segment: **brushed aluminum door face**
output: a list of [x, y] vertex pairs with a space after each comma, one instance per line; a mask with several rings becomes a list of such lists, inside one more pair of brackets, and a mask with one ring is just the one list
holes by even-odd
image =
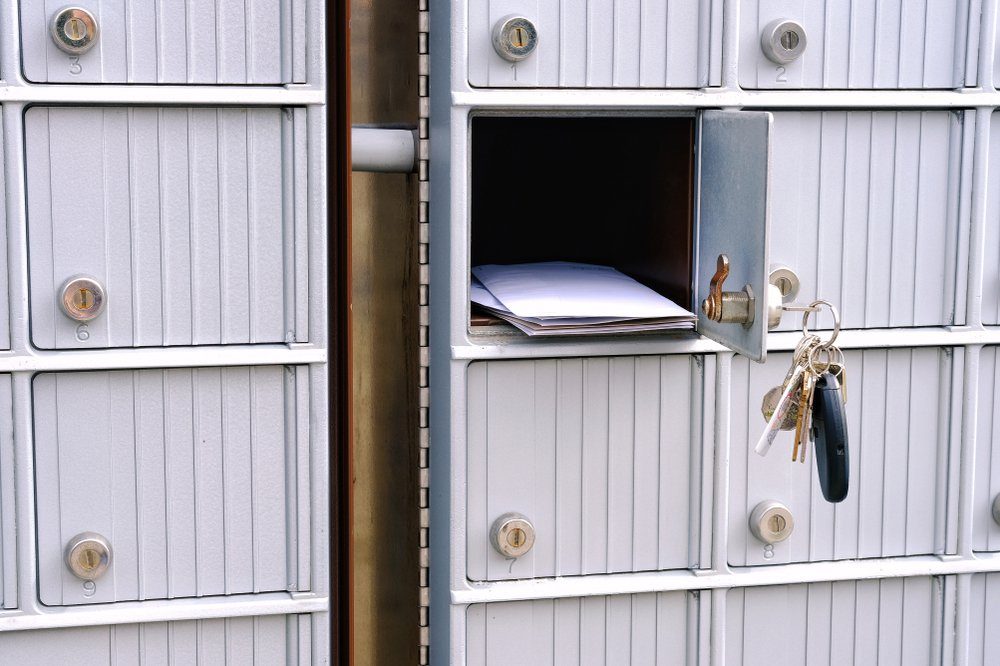
[[[543, 0], [484, 0], [468, 3], [469, 82], [474, 86], [490, 87], [645, 88], [699, 88], [721, 84], [721, 52], [722, 2], [718, 0], [574, 0], [567, 2], [550, 2]], [[512, 63], [500, 57], [492, 45], [492, 31], [499, 20], [511, 15], [523, 16], [534, 23], [539, 34], [536, 50], [523, 61]]]
[[591, 665], [637, 664], [663, 666], [693, 666], [698, 663], [700, 598], [709, 598], [696, 591], [655, 593], [480, 604], [468, 606], [466, 632], [467, 666], [498, 666], [512, 664], [528, 664], [535, 666], [572, 664]]
[[[305, 0], [79, 0], [70, 4], [62, 0], [32, 0], [20, 3], [23, 68], [25, 78], [34, 82], [71, 83], [198, 84], [263, 84], [300, 83], [305, 81], [306, 13]], [[55, 14], [68, 4], [86, 9], [94, 15], [100, 33], [94, 46], [82, 55], [72, 56], [59, 50], [48, 32]]]
[[245, 666], [309, 665], [311, 661], [309, 616], [275, 616], [264, 616], [64, 628], [52, 630], [11, 631], [0, 634], [0, 663], [34, 665], [111, 666], [157, 664], [237, 664]]
[[[740, 0], [740, 50], [739, 81], [743, 88], [914, 89], [961, 87], [964, 83], [970, 4], [967, 0], [907, 0], [903, 2], [813, 2], [809, 0]], [[791, 63], [779, 65], [766, 58], [761, 49], [761, 34], [768, 24], [777, 19], [793, 19], [804, 28], [807, 44], [803, 54]], [[973, 34], [973, 44], [979, 41]]]
[[[977, 420], [975, 431], [976, 446], [974, 475], [973, 522], [972, 548], [977, 551], [1000, 551], [1000, 527], [993, 517], [992, 508], [994, 500], [1000, 493], [1000, 392], [996, 386], [1000, 362], [1000, 355], [996, 346], [983, 347], [980, 353]], [[1000, 605], [1000, 596], [996, 601]]]
[[766, 112], [708, 110], [699, 115], [698, 146], [697, 225], [698, 231], [695, 300], [699, 304], [708, 294], [711, 281], [717, 270], [719, 256], [725, 254], [729, 259], [729, 276], [722, 286], [725, 291], [742, 292], [747, 286], [755, 299], [752, 305], [753, 319], [748, 325], [712, 321], [698, 308], [698, 332], [755, 361], [763, 361], [766, 356], [767, 317], [765, 296], [767, 292], [769, 264], [771, 155], [772, 115]]
[[940, 664], [944, 606], [941, 578], [915, 577], [738, 588], [729, 591], [726, 598], [725, 663], [731, 666], [758, 664], [825, 664], [841, 666], [895, 665], [903, 666]]
[[[305, 150], [296, 112], [274, 108], [172, 109], [112, 107], [104, 108], [33, 108], [26, 112], [27, 200], [32, 341], [45, 349], [303, 342], [307, 314], [305, 212], [299, 181], [304, 182]], [[64, 282], [77, 275], [89, 275], [103, 284], [107, 292], [105, 312], [82, 326], [58, 309], [58, 292]], [[95, 148], [82, 158], [81, 145]]]
[[[807, 303], [820, 297], [837, 305], [845, 328], [870, 328], [950, 325], [956, 323], [956, 310], [964, 322], [968, 231], [968, 204], [961, 199], [965, 112], [937, 111], [781, 111], [773, 113], [770, 262], [791, 267], [802, 280], [797, 302]], [[785, 313], [777, 330], [800, 330], [801, 314]], [[819, 325], [830, 327], [833, 321], [823, 314]]]
[[[61, 605], [309, 589], [308, 377], [306, 368], [248, 367], [42, 374], [34, 379], [34, 425], [37, 499], [39, 590], [42, 604]], [[74, 535], [87, 531], [100, 533], [112, 543], [112, 564], [91, 591], [63, 563], [64, 546]]]
[[986, 664], [993, 663], [1000, 652], [1000, 633], [996, 629], [1000, 624], [1000, 573], [986, 573], [971, 576], [969, 601], [968, 622], [966, 629], [968, 633], [968, 664]]
[[[711, 428], [712, 396], [702, 397], [705, 390], [705, 358], [684, 356], [628, 357], [480, 362], [468, 366], [468, 493], [467, 538], [468, 576], [475, 581], [697, 567], [699, 559], [700, 491], [705, 473], [710, 480], [710, 464], [702, 461], [704, 433]], [[513, 562], [504, 558], [490, 544], [490, 526], [499, 515], [518, 511], [531, 520], [537, 533], [533, 549]]]
[[986, 208], [985, 247], [983, 266], [982, 301], [982, 322], [986, 325], [1000, 325], [1000, 179], [993, 177], [1000, 168], [1000, 113], [995, 112], [990, 116], [989, 168], [992, 175], [987, 179]]
[[[10, 349], [9, 296], [7, 262], [7, 235], [6, 212], [6, 188], [4, 184], [4, 175], [0, 172], [0, 349]], [[4, 146], [0, 144], [0, 163], [6, 163], [5, 150]], [[0, 111], [0, 122], [2, 122], [2, 111]]]
[[0, 374], [0, 606], [7, 608], [17, 607], [17, 585], [15, 547], [16, 529], [14, 476], [13, 472], [14, 466], [12, 382], [10, 375]]
[[[790, 353], [773, 354], [763, 366], [738, 359], [733, 362], [729, 512], [729, 563], [737, 567], [828, 560], [903, 556], [943, 552], [945, 536], [945, 505], [950, 454], [949, 441], [960, 441], [951, 416], [961, 393], [960, 385], [961, 350], [930, 348], [845, 351], [848, 374], [847, 420], [849, 437], [850, 489], [847, 498], [837, 505], [824, 501], [818, 483], [813, 446], [807, 450], [805, 464], [791, 463], [793, 432], [780, 432], [766, 458], [752, 451], [766, 424], [759, 408], [765, 392], [782, 381], [790, 365]], [[749, 532], [748, 519], [754, 507], [763, 500], [778, 500], [791, 510], [795, 526], [789, 539], [768, 547]]]

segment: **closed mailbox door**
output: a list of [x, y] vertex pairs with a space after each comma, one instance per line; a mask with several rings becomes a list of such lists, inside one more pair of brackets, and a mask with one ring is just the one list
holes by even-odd
[[86, 38], [88, 42], [60, 46], [53, 26], [69, 3], [62, 0], [36, 0], [20, 3], [24, 77], [38, 83], [235, 84], [279, 84], [305, 81], [306, 0], [104, 0], [82, 0], [71, 4], [89, 13], [94, 25], [92, 36], [81, 27], [69, 37]]
[[[40, 599], [46, 606], [309, 589], [309, 557], [307, 374], [305, 368], [255, 367], [42, 374], [33, 381]], [[100, 535], [110, 545], [109, 567], [93, 581], [79, 579], [66, 564], [67, 545], [82, 532]]]
[[[44, 349], [269, 343], [304, 341], [307, 311], [305, 217], [300, 191], [304, 158], [296, 111], [272, 108], [164, 109], [114, 107], [106, 108], [32, 108], [26, 114], [26, 141], [32, 341]], [[104, 292], [103, 312], [89, 319], [69, 315], [62, 304], [69, 281], [82, 277], [94, 280]], [[82, 164], [79, 159], [77, 136], [85, 136], [96, 145], [95, 160]]]

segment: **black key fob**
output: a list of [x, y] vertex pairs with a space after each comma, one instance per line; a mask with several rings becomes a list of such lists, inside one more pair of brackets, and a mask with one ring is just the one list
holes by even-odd
[[817, 381], [813, 397], [812, 432], [815, 443], [815, 455], [819, 480], [823, 496], [828, 502], [835, 503], [843, 501], [847, 497], [849, 486], [849, 467], [848, 438], [845, 407], [842, 398], [839, 382], [834, 374], [827, 372], [821, 375]]

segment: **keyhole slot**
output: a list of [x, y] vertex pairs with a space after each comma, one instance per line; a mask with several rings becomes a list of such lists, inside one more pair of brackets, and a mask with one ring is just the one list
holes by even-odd
[[786, 521], [784, 517], [780, 515], [773, 515], [768, 522], [768, 526], [772, 533], [777, 534], [781, 533], [786, 528]]
[[95, 569], [100, 564], [101, 556], [98, 552], [92, 549], [87, 549], [82, 552], [80, 558], [80, 562], [84, 569], [91, 571]]
[[78, 18], [72, 18], [64, 24], [64, 34], [70, 39], [76, 41], [86, 37], [86, 27], [83, 21]]
[[779, 40], [780, 45], [787, 51], [793, 51], [798, 47], [800, 40], [798, 33], [790, 30], [782, 33]]
[[525, 543], [526, 537], [523, 529], [515, 528], [508, 533], [508, 538], [507, 540], [509, 545], [514, 548], [519, 548]]
[[527, 43], [527, 37], [525, 29], [519, 26], [514, 29], [513, 34], [512, 43], [515, 48], [523, 48]]

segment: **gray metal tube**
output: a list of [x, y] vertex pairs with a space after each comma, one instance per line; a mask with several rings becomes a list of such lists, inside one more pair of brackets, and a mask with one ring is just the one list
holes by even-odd
[[353, 126], [351, 135], [352, 171], [410, 173], [416, 171], [418, 138], [416, 129], [395, 129]]

